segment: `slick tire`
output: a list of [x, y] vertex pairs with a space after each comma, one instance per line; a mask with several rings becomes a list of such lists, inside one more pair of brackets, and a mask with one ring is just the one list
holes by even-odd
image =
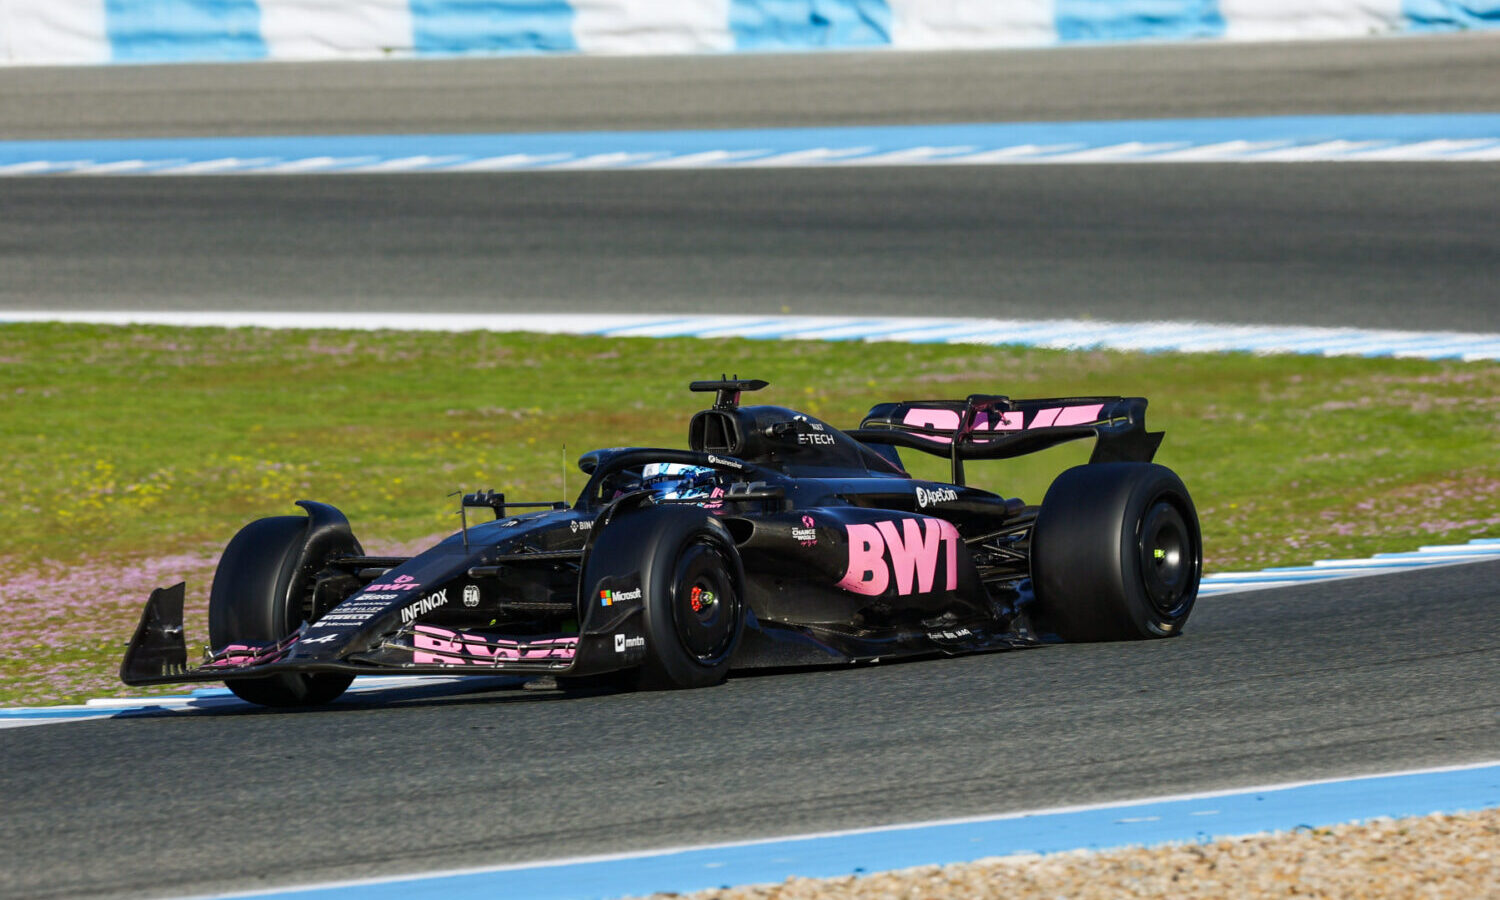
[[1169, 468], [1149, 463], [1122, 462], [1079, 466], [1063, 472], [1048, 489], [1034, 525], [1031, 543], [1031, 570], [1035, 600], [1029, 615], [1039, 633], [1052, 633], [1068, 641], [1114, 641], [1168, 637], [1181, 632], [1192, 610], [1201, 578], [1202, 546], [1197, 512], [1182, 481]]
[[647, 641], [647, 659], [639, 671], [637, 687], [644, 690], [695, 688], [723, 683], [744, 629], [743, 569], [731, 535], [719, 521], [693, 508], [665, 507], [641, 511], [638, 525], [652, 528], [642, 575], [644, 628]]
[[[217, 648], [231, 643], [275, 641], [294, 632], [307, 615], [305, 601], [309, 584], [299, 568], [307, 544], [310, 520], [299, 515], [258, 519], [243, 527], [228, 544], [215, 571], [209, 606], [209, 632], [212, 645]], [[352, 675], [281, 673], [258, 678], [225, 679], [225, 684], [234, 694], [249, 702], [272, 707], [315, 706], [325, 704], [340, 696], [353, 680]], [[323, 548], [322, 560], [335, 548]]]

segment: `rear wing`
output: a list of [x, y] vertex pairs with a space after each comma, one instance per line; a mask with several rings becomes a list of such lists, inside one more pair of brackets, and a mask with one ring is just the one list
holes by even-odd
[[1042, 450], [1069, 441], [1091, 437], [1097, 439], [1089, 463], [1124, 461], [1151, 462], [1164, 434], [1145, 431], [1146, 398], [1134, 397], [1083, 397], [1023, 400], [993, 395], [971, 395], [964, 401], [906, 401], [875, 405], [857, 428], [845, 433], [866, 444], [907, 447], [951, 459], [954, 484], [964, 484], [963, 461], [968, 460], [1010, 458]]

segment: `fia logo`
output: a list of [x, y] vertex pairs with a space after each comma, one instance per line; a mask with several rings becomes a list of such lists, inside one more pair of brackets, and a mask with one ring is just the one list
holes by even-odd
[[478, 607], [481, 598], [480, 589], [475, 585], [470, 584], [465, 586], [463, 590], [462, 600], [465, 607], [470, 608]]

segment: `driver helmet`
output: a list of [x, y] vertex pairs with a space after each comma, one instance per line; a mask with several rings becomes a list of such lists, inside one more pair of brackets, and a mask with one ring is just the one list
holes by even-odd
[[714, 486], [715, 469], [679, 463], [653, 463], [642, 467], [642, 487], [651, 491], [656, 500], [690, 499], [709, 496]]

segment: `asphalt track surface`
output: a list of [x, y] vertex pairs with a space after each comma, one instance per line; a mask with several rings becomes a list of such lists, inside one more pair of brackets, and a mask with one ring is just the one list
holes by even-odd
[[994, 52], [855, 52], [632, 58], [528, 58], [393, 62], [0, 69], [0, 139], [274, 134], [413, 133], [679, 129], [1032, 120], [1082, 120], [1331, 113], [1476, 112], [1500, 110], [1500, 37], [1489, 35], [1266, 44], [1144, 44]]
[[1500, 164], [1440, 164], [944, 167], [850, 170], [635, 172], [307, 177], [11, 179], [0, 183], [0, 309], [179, 309], [364, 311], [829, 314], [1160, 319], [1500, 332], [1500, 242], [1494, 240]]
[[8, 896], [75, 897], [240, 889], [327, 879], [701, 843], [1495, 759], [1500, 753], [1500, 724], [1492, 693], [1500, 670], [1500, 562], [1204, 599], [1183, 637], [1167, 641], [1050, 647], [1002, 654], [733, 678], [723, 687], [690, 692], [569, 696], [507, 687], [463, 695], [411, 692], [387, 703], [360, 698], [310, 712], [233, 711], [81, 722], [1, 731], [0, 892]]
[[[12, 179], [0, 183], [0, 309], [213, 309], [489, 312], [713, 312], [1157, 319], [1499, 332], [1500, 244], [1493, 239], [1500, 164], [1413, 165], [1369, 163], [739, 171], [149, 179]], [[1500, 110], [1500, 37], [1447, 37], [1332, 43], [1104, 47], [984, 53], [854, 53], [713, 57], [22, 69], [0, 71], [0, 138], [731, 127], [997, 120]]]

